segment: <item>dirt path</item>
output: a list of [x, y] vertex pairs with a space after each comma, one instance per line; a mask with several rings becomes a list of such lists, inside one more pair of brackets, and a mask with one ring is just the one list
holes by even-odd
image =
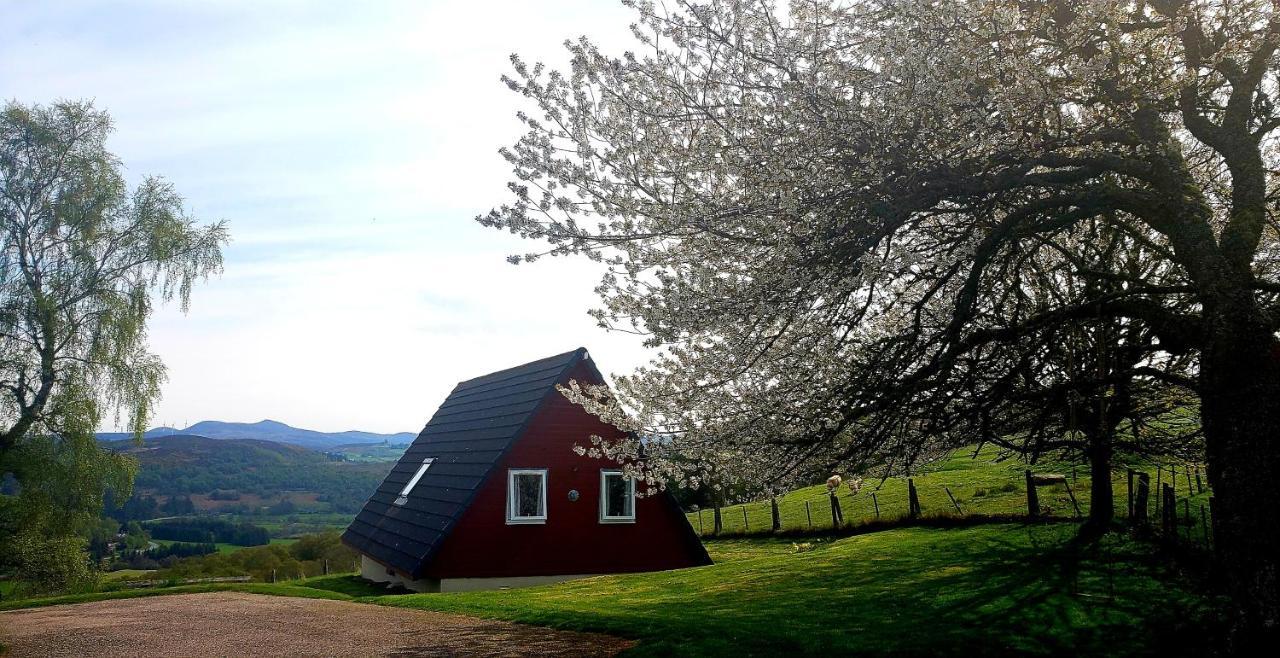
[[10, 646], [11, 658], [30, 656], [453, 656], [611, 656], [633, 643], [606, 635], [569, 632], [447, 614], [345, 602], [226, 592], [159, 596], [48, 607], [0, 613], [0, 641]]

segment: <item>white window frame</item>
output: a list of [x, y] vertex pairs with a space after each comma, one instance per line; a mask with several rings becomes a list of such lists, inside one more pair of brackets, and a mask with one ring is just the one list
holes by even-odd
[[[508, 483], [506, 514], [506, 523], [510, 525], [531, 524], [545, 524], [547, 519], [548, 483], [548, 469], [524, 468], [508, 469]], [[535, 516], [517, 516], [516, 481], [516, 477], [522, 475], [538, 475], [541, 479], [540, 506], [540, 514]]]
[[[621, 469], [601, 469], [600, 474], [600, 489], [599, 522], [603, 524], [624, 523], [635, 523], [636, 515], [636, 482], [634, 478], [625, 478], [624, 473]], [[611, 516], [607, 514], [608, 478], [612, 476], [621, 476], [627, 484], [631, 500], [631, 514], [622, 516]]]
[[415, 473], [402, 489], [393, 503], [397, 505], [405, 505], [408, 501], [408, 495], [418, 483], [430, 467], [435, 461], [435, 457], [426, 457]]

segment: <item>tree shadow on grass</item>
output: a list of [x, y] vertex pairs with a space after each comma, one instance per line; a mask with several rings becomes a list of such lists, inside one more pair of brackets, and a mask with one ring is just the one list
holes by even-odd
[[[939, 655], [1145, 655], [1199, 655], [1209, 648], [1203, 628], [1212, 615], [1202, 595], [1173, 584], [1149, 551], [1130, 543], [1100, 545], [1084, 550], [1063, 539], [1070, 534], [1031, 526], [998, 533], [984, 533], [980, 542], [957, 535], [952, 542], [945, 531], [922, 531], [934, 539], [906, 549], [901, 558], [869, 561], [870, 571], [861, 579], [826, 570], [804, 575], [796, 586], [834, 589], [840, 585], [866, 595], [852, 601], [818, 596], [807, 611], [818, 621], [811, 628], [814, 645], [843, 646], [858, 651]], [[851, 570], [862, 564], [855, 555], [848, 555]], [[859, 638], [847, 637], [849, 627], [857, 627]], [[861, 625], [859, 619], [877, 620]]]
[[605, 632], [642, 640], [633, 651], [638, 655], [919, 655], [942, 656], [1053, 655], [1199, 655], [1212, 646], [1203, 629], [1214, 624], [1214, 601], [1191, 589], [1185, 581], [1163, 570], [1149, 545], [1118, 538], [1082, 548], [1071, 543], [1075, 528], [1061, 525], [1006, 525], [947, 530], [914, 528], [843, 539], [813, 551], [789, 554], [771, 551], [698, 569], [578, 581], [544, 589], [458, 596], [404, 597], [406, 604], [574, 629]]

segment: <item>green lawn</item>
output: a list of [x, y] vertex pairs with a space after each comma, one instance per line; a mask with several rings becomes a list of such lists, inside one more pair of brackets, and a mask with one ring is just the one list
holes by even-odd
[[341, 600], [352, 600], [351, 596], [327, 587], [308, 587], [304, 580], [284, 583], [212, 583], [150, 588], [115, 590], [63, 595], [51, 597], [0, 601], [0, 611], [99, 601], [179, 594], [226, 591], [233, 591], [272, 595]]
[[1082, 550], [1072, 545], [1074, 525], [998, 524], [956, 529], [904, 528], [832, 540], [809, 540], [810, 549], [799, 553], [791, 541], [778, 538], [719, 539], [707, 542], [716, 565], [688, 570], [598, 577], [543, 587], [494, 592], [388, 595], [351, 575], [320, 577], [277, 584], [220, 584], [93, 594], [0, 604], [2, 608], [172, 593], [228, 590], [346, 600], [466, 614], [571, 629], [605, 632], [640, 640], [634, 655], [755, 655], [793, 653], [973, 655], [1028, 654], [1185, 655], [1199, 650], [1215, 623], [1214, 600], [1199, 593], [1186, 581], [1159, 564], [1151, 546], [1113, 535], [1096, 547]]
[[907, 528], [815, 543], [810, 551], [797, 553], [791, 542], [772, 538], [709, 541], [714, 566], [671, 572], [601, 577], [546, 587], [494, 592], [385, 596], [368, 600], [376, 603], [476, 615], [557, 627], [608, 632], [641, 640], [636, 655], [728, 655], [820, 652], [963, 656], [1013, 653], [1041, 655], [1142, 655], [1172, 647], [1183, 653], [1204, 637], [1202, 621], [1212, 617], [1210, 602], [1158, 565], [1149, 546], [1114, 537], [1083, 553], [1071, 546], [1074, 526], [1005, 524], [959, 529]]
[[[1027, 509], [1024, 469], [1028, 467], [1017, 460], [997, 461], [998, 451], [988, 446], [975, 456], [972, 450], [959, 451], [913, 477], [924, 516], [1003, 515], [1026, 515]], [[847, 487], [841, 486], [839, 497], [845, 522], [853, 524], [904, 518], [908, 510], [907, 478], [890, 478], [882, 483], [878, 480], [867, 480], [858, 495], [851, 495]], [[825, 486], [819, 485], [795, 490], [779, 498], [780, 520], [783, 531], [821, 530], [832, 527], [831, 507]], [[724, 534], [767, 531], [772, 524], [768, 500], [722, 508]], [[1200, 512], [1201, 504], [1206, 507], [1210, 492], [1187, 494], [1196, 491], [1194, 475], [1189, 490], [1184, 468], [1180, 464], [1175, 488], [1180, 518], [1184, 512], [1184, 498], [1189, 502], [1192, 521], [1191, 536], [1198, 542], [1205, 541]], [[1065, 475], [1082, 513], [1087, 514], [1090, 501], [1088, 469], [1073, 470], [1071, 465], [1049, 462], [1032, 467], [1036, 473], [1056, 473]], [[1065, 486], [1038, 487], [1039, 503], [1057, 517], [1074, 517], [1075, 508]], [[1114, 487], [1117, 516], [1127, 515], [1125, 464], [1117, 459]], [[704, 509], [688, 515], [691, 524], [705, 536], [713, 531], [713, 510]], [[1154, 465], [1134, 463], [1128, 465], [1150, 473], [1152, 494], [1149, 516], [1155, 522], [1154, 501], [1157, 479]], [[1170, 481], [1167, 465], [1160, 478], [1161, 483]], [[959, 512], [948, 496], [948, 488], [959, 504]]]

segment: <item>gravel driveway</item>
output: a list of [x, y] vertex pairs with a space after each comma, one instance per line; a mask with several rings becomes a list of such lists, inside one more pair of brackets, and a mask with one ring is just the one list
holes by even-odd
[[57, 606], [0, 613], [0, 637], [10, 648], [12, 658], [31, 656], [596, 656], [610, 656], [634, 644], [630, 641], [603, 635], [562, 631], [455, 615], [347, 602], [224, 592], [157, 596]]

